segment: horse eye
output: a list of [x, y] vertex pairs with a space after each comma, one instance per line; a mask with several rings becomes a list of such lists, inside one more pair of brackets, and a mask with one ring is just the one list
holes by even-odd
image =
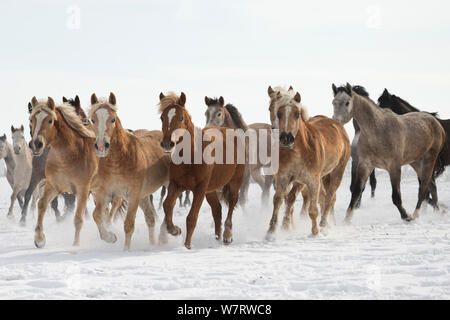
[[349, 102], [347, 100], [346, 105], [347, 106], [349, 106]]
[[114, 118], [110, 121], [113, 123], [115, 123], [116, 119]]
[[52, 124], [52, 119], [50, 119], [49, 122], [49, 124]]
[[91, 123], [94, 124], [95, 124], [95, 120], [93, 119], [91, 119]]
[[219, 112], [217, 115], [217, 117], [220, 117], [222, 114]]
[[294, 119], [299, 119], [300, 115], [299, 111], [298, 113], [297, 111], [294, 116], [296, 118]]

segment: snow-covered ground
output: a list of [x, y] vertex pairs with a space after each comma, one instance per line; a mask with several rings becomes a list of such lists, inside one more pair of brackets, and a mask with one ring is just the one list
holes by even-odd
[[[378, 187], [375, 200], [371, 200], [366, 190], [361, 209], [356, 212], [352, 225], [344, 225], [343, 218], [350, 198], [348, 174], [338, 192], [336, 207], [337, 225], [318, 237], [311, 236], [309, 219], [303, 220], [298, 217], [302, 199], [296, 202], [296, 230], [289, 232], [278, 232], [275, 242], [266, 242], [264, 238], [271, 215], [271, 205], [261, 208], [259, 187], [251, 185], [250, 202], [245, 212], [238, 207], [234, 217], [234, 243], [227, 247], [214, 240], [211, 214], [208, 205], [204, 202], [193, 238], [193, 250], [189, 251], [182, 245], [185, 233], [185, 217], [188, 209], [176, 208], [175, 221], [183, 230], [182, 238], [171, 238], [167, 246], [148, 246], [147, 230], [142, 213], [138, 214], [131, 252], [122, 252], [124, 237], [122, 224], [118, 222], [112, 226], [119, 238], [116, 244], [110, 245], [101, 241], [92, 217], [84, 222], [81, 247], [71, 247], [74, 229], [71, 218], [58, 224], [50, 211], [44, 220], [47, 243], [45, 249], [35, 249], [33, 242], [34, 218], [24, 228], [18, 225], [19, 207], [15, 209], [16, 221], [6, 219], [10, 190], [5, 178], [0, 179], [0, 299], [262, 299], [450, 299], [450, 214], [436, 213], [425, 205], [420, 219], [408, 224], [401, 221], [398, 211], [391, 202], [391, 189], [387, 174], [378, 170]], [[411, 213], [416, 203], [418, 187], [416, 177], [407, 173], [402, 182], [402, 191], [405, 208]], [[444, 176], [438, 183], [440, 202], [450, 208], [450, 181]], [[158, 227], [164, 214], [158, 210]], [[91, 200], [88, 207], [94, 207]]]

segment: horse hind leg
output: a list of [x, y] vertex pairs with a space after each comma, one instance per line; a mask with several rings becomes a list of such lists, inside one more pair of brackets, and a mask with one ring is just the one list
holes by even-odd
[[239, 197], [239, 204], [244, 208], [248, 198], [248, 192], [250, 181], [250, 170], [249, 165], [246, 165], [245, 167], [242, 184], [241, 185]]
[[357, 170], [355, 180], [352, 190], [352, 194], [350, 203], [346, 213], [345, 223], [350, 223], [357, 203], [361, 197], [365, 185], [370, 174], [374, 168], [367, 165], [361, 162], [359, 162]]
[[183, 206], [186, 207], [190, 207], [191, 205], [190, 195], [190, 191], [188, 190], [186, 190], [185, 193], [185, 198]]
[[[427, 161], [427, 158], [424, 158], [420, 161], [410, 164], [416, 172], [418, 176], [419, 182], [419, 186], [418, 201], [414, 213], [413, 218], [415, 219], [419, 218], [420, 211], [422, 203], [427, 197], [430, 191], [430, 185], [432, 180], [433, 168], [432, 164], [436, 161]], [[433, 202], [433, 207], [438, 207], [437, 202]], [[437, 191], [436, 193], [436, 201], [437, 199]]]

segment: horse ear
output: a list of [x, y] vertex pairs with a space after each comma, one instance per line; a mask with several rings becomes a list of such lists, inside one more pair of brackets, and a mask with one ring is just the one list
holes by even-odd
[[31, 115], [32, 112], [32, 106], [30, 102], [28, 104], [28, 110]]
[[346, 88], [348, 91], [350, 96], [352, 96], [352, 87], [347, 81]]
[[337, 90], [338, 91], [336, 86], [333, 82], [332, 87], [332, 88], [334, 96], [338, 95], [337, 94]]
[[290, 86], [288, 91], [293, 91], [294, 90], [293, 86]]
[[50, 97], [48, 97], [48, 99], [47, 104], [50, 109], [53, 110], [55, 109], [55, 104], [54, 100]]
[[116, 105], [116, 99], [115, 95], [111, 92], [110, 91], [109, 102], [110, 104], [114, 106]]
[[389, 93], [387, 89], [385, 87], [383, 94], [385, 95], [389, 95]]
[[224, 98], [221, 96], [220, 95], [219, 102], [223, 108], [224, 105]]
[[274, 92], [274, 91], [270, 85], [268, 88], [268, 94], [270, 98]]
[[35, 96], [34, 96], [31, 101], [32, 107], [36, 107], [34, 106], [38, 105], [38, 101]]
[[94, 92], [91, 96], [91, 105], [97, 104], [98, 103], [98, 99], [95, 93]]
[[63, 99], [63, 103], [67, 103], [68, 101], [63, 95], [62, 101]]
[[78, 108], [82, 107], [81, 106], [80, 100], [78, 95], [76, 95], [74, 102], [75, 100], [75, 106]]
[[11, 125], [11, 132], [14, 133], [15, 129], [13, 125]]
[[22, 124], [20, 129], [23, 133], [24, 131], [24, 126]]
[[180, 96], [178, 104], [179, 104], [179, 105], [184, 107], [186, 102], [186, 96], [183, 91]]
[[2, 135], [4, 136], [0, 136], [0, 140], [5, 141], [6, 141], [6, 134]]
[[208, 106], [210, 106], [210, 100], [206, 95], [205, 97], [205, 104]]
[[302, 102], [301, 101], [301, 95], [297, 92], [295, 96], [294, 95], [294, 100], [298, 103]]
[[165, 95], [161, 92], [159, 96], [160, 101], [164, 99], [165, 97]]

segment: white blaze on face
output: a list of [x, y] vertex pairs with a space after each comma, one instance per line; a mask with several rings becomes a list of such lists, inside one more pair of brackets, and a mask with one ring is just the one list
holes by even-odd
[[285, 129], [286, 131], [288, 127], [288, 123], [290, 112], [291, 112], [291, 108], [289, 105], [288, 107], [286, 107], [285, 114], [286, 120]]
[[106, 124], [107, 119], [109, 118], [109, 114], [107, 110], [103, 108], [102, 108], [98, 110], [97, 109], [96, 113], [98, 121], [98, 134], [97, 141], [103, 141], [105, 132], [107, 127]]
[[170, 109], [167, 116], [168, 116], [168, 128], [170, 131], [170, 125], [172, 120], [176, 113], [176, 109], [175, 108], [171, 108], [173, 109]]
[[40, 129], [42, 125], [43, 120], [49, 115], [47, 112], [41, 111], [35, 115], [36, 123], [35, 129], [33, 137], [33, 140], [37, 140], [36, 139], [39, 133]]

